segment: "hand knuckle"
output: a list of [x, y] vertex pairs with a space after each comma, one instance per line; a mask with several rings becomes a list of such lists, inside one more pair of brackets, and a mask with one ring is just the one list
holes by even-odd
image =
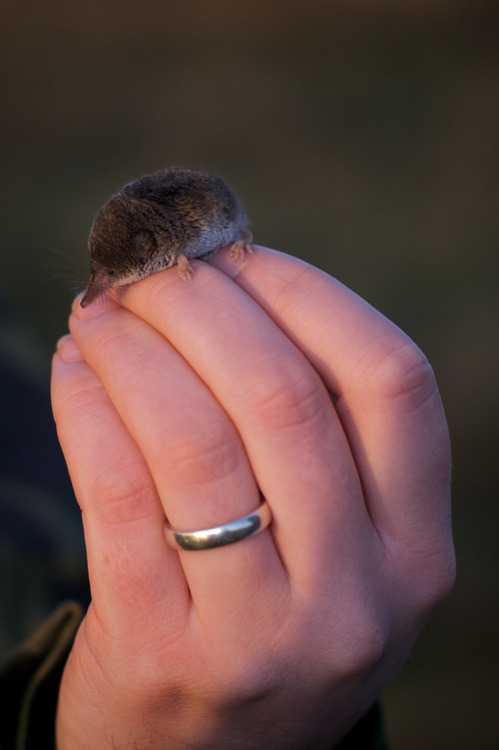
[[437, 390], [436, 380], [432, 369], [427, 359], [421, 350], [412, 341], [404, 339], [402, 343], [398, 344], [381, 355], [369, 356], [367, 362], [358, 369], [358, 375], [362, 377], [365, 388], [371, 397], [381, 401], [403, 401], [409, 409], [416, 409], [432, 398]]
[[169, 481], [174, 485], [178, 484], [182, 486], [215, 480], [227, 476], [236, 469], [242, 457], [239, 440], [235, 431], [226, 419], [214, 416], [209, 420], [204, 419], [198, 423], [194, 430], [191, 422], [184, 430], [179, 426], [163, 445], [164, 460], [167, 461]]
[[312, 423], [321, 416], [324, 401], [318, 376], [310, 369], [301, 367], [298, 363], [291, 362], [280, 371], [268, 376], [262, 387], [253, 386], [246, 399], [248, 411], [253, 416], [268, 429], [283, 430]]

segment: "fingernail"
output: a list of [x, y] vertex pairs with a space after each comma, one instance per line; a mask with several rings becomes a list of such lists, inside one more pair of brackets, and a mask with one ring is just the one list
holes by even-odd
[[107, 294], [103, 294], [85, 308], [81, 308], [81, 300], [84, 294], [79, 294], [75, 299], [72, 306], [72, 312], [79, 320], [89, 320], [98, 316], [109, 310], [114, 309], [117, 305]]
[[71, 364], [85, 360], [84, 359], [83, 355], [70, 333], [59, 339], [57, 343], [57, 352], [61, 360], [66, 364]]

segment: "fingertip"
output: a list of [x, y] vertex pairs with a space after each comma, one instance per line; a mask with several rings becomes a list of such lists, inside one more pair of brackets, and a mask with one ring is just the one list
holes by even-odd
[[56, 353], [63, 364], [73, 364], [79, 362], [84, 361], [84, 356], [71, 334], [67, 334], [60, 338], [56, 346]]

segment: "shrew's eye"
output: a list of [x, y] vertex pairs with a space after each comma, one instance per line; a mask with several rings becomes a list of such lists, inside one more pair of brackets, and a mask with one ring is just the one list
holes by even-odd
[[113, 275], [114, 273], [114, 269], [108, 269], [108, 275]]

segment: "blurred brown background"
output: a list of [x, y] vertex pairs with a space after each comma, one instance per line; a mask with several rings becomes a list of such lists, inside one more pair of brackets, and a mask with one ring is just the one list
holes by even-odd
[[387, 691], [384, 705], [393, 750], [499, 747], [498, 685], [499, 651], [497, 508], [498, 331], [499, 21], [496, 4], [476, 2], [265, 0], [242, 2], [188, 0], [176, 2], [70, 2], [3, 1], [0, 8], [1, 108], [1, 287], [29, 322], [48, 355], [64, 331], [73, 290], [85, 286], [87, 263], [86, 239], [94, 213], [109, 195], [139, 175], [173, 164], [203, 167], [226, 176], [240, 195], [252, 220], [256, 241], [301, 256], [340, 278], [406, 330], [429, 356], [438, 377], [450, 425], [454, 455], [454, 508], [459, 577], [454, 592], [427, 627], [406, 666]]

